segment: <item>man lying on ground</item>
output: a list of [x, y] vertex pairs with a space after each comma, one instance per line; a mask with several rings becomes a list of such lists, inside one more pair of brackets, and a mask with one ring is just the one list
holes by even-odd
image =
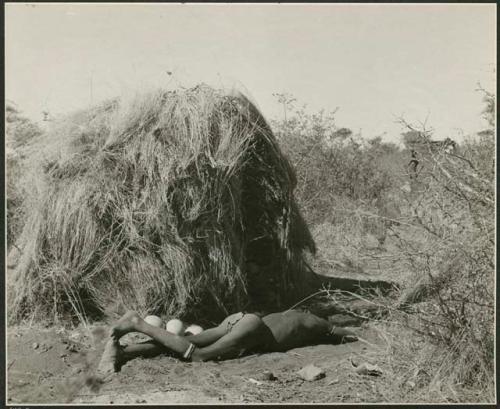
[[[219, 326], [205, 330], [196, 335], [181, 336], [170, 333], [164, 329], [148, 324], [135, 312], [129, 311], [111, 328], [110, 337], [106, 345], [99, 367], [99, 372], [106, 373], [117, 371], [126, 362], [137, 357], [149, 357], [168, 352], [173, 352], [186, 361], [203, 361], [233, 359], [248, 353], [271, 352], [283, 352], [294, 348], [325, 343], [331, 344], [356, 341], [357, 337], [351, 332], [341, 328], [336, 328], [328, 321], [311, 314], [293, 310], [275, 313], [261, 317], [254, 313], [238, 313], [228, 316]], [[120, 338], [129, 332], [139, 332], [151, 337], [152, 341], [122, 347], [119, 342]]]

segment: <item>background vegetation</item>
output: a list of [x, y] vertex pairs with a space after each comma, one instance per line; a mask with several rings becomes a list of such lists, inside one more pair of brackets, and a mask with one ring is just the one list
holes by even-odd
[[[335, 113], [306, 114], [304, 107], [297, 107], [295, 99], [289, 95], [275, 94], [284, 109], [284, 119], [272, 122], [274, 129], [298, 173], [297, 197], [318, 243], [318, 256], [314, 267], [324, 273], [331, 273], [348, 265], [357, 272], [373, 270], [376, 274], [403, 283], [403, 289], [398, 300], [379, 299], [380, 307], [392, 311], [375, 325], [388, 344], [386, 348], [367, 358], [391, 367], [386, 393], [393, 399], [404, 401], [494, 401], [494, 344], [495, 146], [495, 97], [480, 87], [477, 92], [483, 92], [485, 128], [467, 137], [453, 148], [432, 141], [444, 141], [446, 136], [436, 135], [427, 124], [411, 124], [401, 117], [401, 146], [385, 142], [379, 137], [367, 139], [335, 124]], [[409, 166], [412, 149], [417, 151], [419, 163], [416, 177]]]

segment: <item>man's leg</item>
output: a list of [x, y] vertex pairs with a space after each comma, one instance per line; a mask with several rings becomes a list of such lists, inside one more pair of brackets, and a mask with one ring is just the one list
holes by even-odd
[[98, 373], [105, 375], [112, 373], [118, 370], [118, 367], [120, 348], [119, 342], [115, 338], [110, 338], [106, 344], [104, 350], [103, 354], [99, 363], [97, 370]]
[[[140, 332], [151, 337], [156, 343], [182, 356], [188, 349], [192, 342], [195, 346], [197, 340], [201, 343], [207, 342], [209, 337], [218, 340], [210, 345], [195, 350], [192, 356], [192, 360], [199, 360], [203, 361], [215, 359], [219, 357], [236, 357], [242, 350], [253, 348], [265, 342], [269, 341], [270, 332], [259, 317], [253, 314], [245, 314], [240, 321], [236, 323], [230, 332], [223, 335], [225, 330], [225, 324], [232, 316], [228, 317], [218, 328], [201, 338], [202, 333], [195, 336], [184, 337], [172, 334], [161, 328], [155, 327], [148, 324], [136, 313], [131, 311], [124, 315], [115, 325], [112, 329], [112, 335], [115, 345], [122, 336], [130, 332]], [[143, 347], [136, 348], [135, 353], [141, 352]], [[148, 351], [154, 347], [148, 346]]]
[[186, 337], [169, 333], [165, 329], [152, 326], [147, 323], [135, 312], [129, 310], [112, 328], [112, 338], [116, 341], [129, 332], [139, 332], [149, 336], [155, 341], [170, 350], [182, 356], [186, 350], [190, 347], [191, 343]]
[[116, 339], [111, 338], [107, 343], [99, 365], [98, 370], [101, 374], [106, 374], [118, 371], [127, 362], [138, 357], [145, 358], [151, 358], [163, 354], [172, 354], [172, 352], [157, 342], [152, 340], [134, 344], [127, 345], [122, 347]]
[[[140, 343], [128, 345], [124, 347], [119, 347], [117, 360], [119, 365], [123, 365], [127, 361], [140, 357], [153, 357], [158, 355], [167, 353], [171, 351], [161, 344], [153, 340]], [[196, 346], [201, 347], [209, 345], [215, 342], [225, 335], [227, 334], [227, 322], [238, 314], [233, 314], [228, 317], [220, 324], [216, 327], [207, 329], [203, 331], [199, 334], [186, 336], [185, 338]], [[111, 356], [115, 357], [116, 353]]]
[[[216, 327], [207, 329], [198, 334], [185, 336], [184, 338], [197, 346], [203, 346], [211, 344], [227, 334], [227, 330], [228, 328], [227, 323], [234, 319], [239, 313], [228, 316], [221, 324]], [[112, 330], [114, 338], [118, 339], [129, 332], [137, 331], [142, 332], [136, 328], [136, 324], [140, 319], [138, 315], [135, 312], [129, 311], [115, 324]], [[169, 333], [167, 334], [174, 335]]]
[[[211, 344], [200, 348], [195, 348], [191, 356], [191, 360], [196, 361], [204, 361], [220, 359], [228, 359], [237, 357], [244, 351], [264, 344], [269, 341], [270, 331], [264, 324], [259, 317], [253, 314], [245, 314], [234, 326], [230, 331]], [[179, 355], [183, 355], [187, 351], [191, 344], [197, 345], [189, 340], [197, 341], [197, 336], [185, 337], [171, 334], [160, 328], [149, 325], [135, 313], [130, 313], [122, 319], [116, 327], [115, 335], [119, 336], [126, 331], [137, 331], [149, 336], [155, 341], [163, 346]], [[234, 316], [230, 316], [219, 326], [217, 331], [212, 331], [210, 336], [214, 338], [225, 332], [226, 323]], [[206, 342], [208, 339], [208, 337], [198, 337], [198, 341]], [[139, 352], [144, 347], [136, 348], [135, 353]]]
[[132, 359], [139, 357], [149, 358], [150, 357], [154, 357], [161, 354], [167, 354], [172, 352], [155, 341], [150, 340], [139, 343], [127, 345], [120, 348], [119, 357], [119, 364], [122, 365], [126, 362]]
[[228, 316], [216, 327], [205, 330], [200, 333], [196, 335], [190, 335], [186, 337], [190, 342], [199, 347], [206, 346], [212, 344], [228, 333], [231, 327], [231, 323], [237, 320], [241, 313], [236, 313]]

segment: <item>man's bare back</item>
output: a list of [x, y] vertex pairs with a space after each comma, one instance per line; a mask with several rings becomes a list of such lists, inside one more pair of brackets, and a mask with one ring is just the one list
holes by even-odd
[[309, 313], [292, 310], [274, 313], [265, 316], [261, 319], [267, 327], [271, 330], [274, 340], [274, 351], [284, 351], [303, 346], [312, 345], [316, 343], [340, 343], [343, 336], [353, 336], [353, 334], [339, 328], [335, 333], [334, 328], [328, 321]]

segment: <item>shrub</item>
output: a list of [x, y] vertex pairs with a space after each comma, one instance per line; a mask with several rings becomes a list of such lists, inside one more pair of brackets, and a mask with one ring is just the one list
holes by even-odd
[[390, 189], [392, 184], [390, 172], [381, 165], [381, 158], [397, 151], [395, 145], [383, 143], [379, 137], [367, 142], [359, 135], [354, 135], [352, 131], [346, 128], [338, 128], [335, 123], [335, 112], [329, 113], [321, 111], [317, 114], [306, 114], [305, 107], [297, 108], [292, 98], [285, 99], [282, 94], [278, 94], [279, 101], [285, 104], [288, 113], [286, 119], [272, 122], [273, 129], [285, 153], [289, 158], [297, 173], [298, 185], [296, 193], [298, 202], [303, 210], [307, 221], [313, 225], [325, 222], [334, 222], [335, 211], [332, 212], [332, 199], [342, 198], [363, 203], [373, 203], [382, 207], [383, 199]]
[[[454, 365], [448, 367], [447, 380], [455, 384], [481, 385], [491, 389], [487, 392], [492, 396], [491, 384], [494, 368], [494, 289], [495, 203], [495, 146], [494, 131], [490, 129], [466, 140], [459, 148], [452, 152], [428, 149], [427, 167], [412, 183], [412, 191], [407, 195], [408, 209], [414, 228], [413, 234], [408, 234], [400, 240], [402, 256], [408, 260], [411, 271], [415, 279], [413, 285], [402, 297], [401, 304], [425, 301], [419, 308], [421, 327], [435, 342], [447, 346]], [[421, 133], [425, 141], [429, 141], [433, 134], [421, 128]]]

